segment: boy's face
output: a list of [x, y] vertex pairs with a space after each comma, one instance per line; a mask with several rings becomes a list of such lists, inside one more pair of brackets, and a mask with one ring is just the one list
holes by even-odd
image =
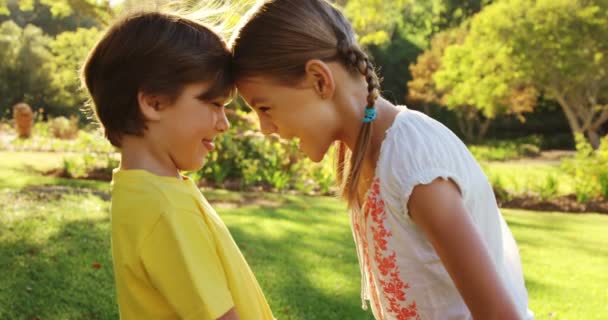
[[225, 98], [221, 97], [210, 101], [205, 101], [200, 98], [210, 85], [206, 83], [196, 83], [185, 86], [182, 92], [173, 103], [162, 109], [162, 115], [159, 121], [154, 124], [154, 133], [153, 138], [163, 141], [150, 141], [155, 144], [162, 144], [164, 150], [177, 169], [187, 171], [196, 171], [203, 166], [205, 157], [214, 147], [213, 140], [219, 134], [229, 129], [230, 125], [226, 117], [224, 108]]

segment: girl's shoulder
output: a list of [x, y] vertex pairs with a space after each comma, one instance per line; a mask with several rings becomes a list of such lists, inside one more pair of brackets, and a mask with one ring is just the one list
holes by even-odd
[[474, 167], [476, 163], [465, 144], [448, 128], [438, 121], [421, 112], [405, 108], [396, 117], [391, 127], [387, 130], [384, 142], [382, 144], [377, 169], [380, 176], [384, 170], [385, 175], [407, 177], [422, 174], [426, 172], [448, 171], [453, 174], [460, 174]]
[[418, 153], [423, 152], [426, 150], [433, 151], [437, 148], [458, 150], [466, 147], [462, 141], [448, 128], [444, 124], [421, 112], [404, 107], [400, 107], [403, 109], [398, 114], [394, 121], [393, 125], [387, 130], [386, 136], [386, 140], [392, 142], [401, 148], [412, 149]]

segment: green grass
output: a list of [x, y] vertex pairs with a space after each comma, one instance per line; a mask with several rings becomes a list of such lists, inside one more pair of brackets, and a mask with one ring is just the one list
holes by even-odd
[[[108, 203], [96, 196], [84, 194], [76, 195], [69, 195], [11, 192], [0, 192], [0, 268], [2, 272], [0, 283], [0, 319], [80, 319], [84, 318], [107, 319], [117, 319], [112, 280], [113, 275], [110, 255]], [[93, 265], [97, 263], [101, 266], [98, 270]]]
[[518, 244], [522, 258], [526, 284], [529, 291], [531, 309], [536, 313], [537, 319], [608, 319], [608, 232], [608, 215], [587, 214], [583, 215], [556, 213], [542, 213], [519, 210], [502, 210]]
[[[107, 183], [88, 186], [70, 187], [70, 181], [48, 179], [36, 175], [35, 168], [61, 164], [60, 158], [45, 154], [8, 154], [1, 152], [0, 181], [5, 186], [0, 195], [0, 319], [117, 319], [109, 242], [109, 202], [90, 192], [108, 189]], [[256, 275], [277, 319], [372, 319], [371, 314], [360, 309], [359, 290], [360, 279], [352, 237], [343, 204], [334, 198], [267, 194], [239, 193], [215, 190], [204, 190], [207, 196], [225, 221]], [[519, 245], [532, 308], [539, 319], [606, 319], [608, 295], [606, 267], [608, 263], [608, 215], [575, 215], [514, 210], [503, 210]], [[33, 191], [32, 185], [51, 184], [46, 189]], [[9, 180], [22, 175], [31, 177], [18, 183]], [[30, 169], [25, 169], [22, 160], [27, 158], [30, 163]]]
[[63, 186], [96, 190], [105, 192], [109, 192], [109, 184], [104, 182], [68, 179], [49, 176], [42, 176], [40, 172], [45, 172], [50, 170], [62, 167], [64, 157], [69, 154], [64, 153], [42, 152], [26, 152], [0, 151], [0, 189], [18, 190], [30, 186]]

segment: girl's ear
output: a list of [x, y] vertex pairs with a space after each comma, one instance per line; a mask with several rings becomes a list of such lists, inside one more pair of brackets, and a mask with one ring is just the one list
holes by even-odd
[[330, 68], [326, 63], [318, 59], [314, 59], [307, 62], [305, 66], [305, 70], [306, 78], [307, 83], [311, 84], [316, 93], [323, 99], [332, 98], [335, 92], [335, 80], [332, 72]]
[[164, 106], [164, 100], [161, 96], [153, 94], [148, 94], [140, 90], [137, 97], [138, 101], [138, 106], [140, 110], [146, 121], [156, 121], [160, 120], [161, 116], [161, 112]]

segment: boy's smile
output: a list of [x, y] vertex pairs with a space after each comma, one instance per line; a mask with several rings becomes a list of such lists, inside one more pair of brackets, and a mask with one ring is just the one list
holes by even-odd
[[206, 101], [199, 98], [209, 87], [208, 83], [193, 83], [185, 86], [180, 94], [173, 103], [166, 104], [158, 111], [159, 115], [158, 121], [149, 122], [147, 133], [154, 142], [161, 145], [176, 169], [186, 171], [195, 171], [201, 168], [208, 153], [215, 149], [214, 138], [229, 129], [230, 125], [226, 117], [224, 105], [225, 97], [219, 97], [211, 101]]

